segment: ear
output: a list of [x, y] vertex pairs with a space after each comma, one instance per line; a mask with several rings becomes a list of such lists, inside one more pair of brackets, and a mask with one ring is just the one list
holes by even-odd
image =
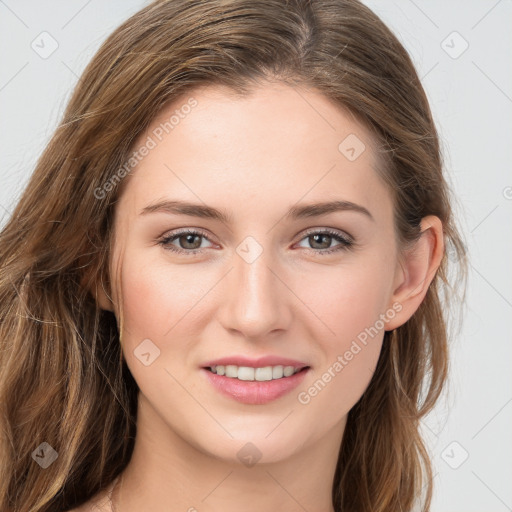
[[412, 248], [407, 251], [404, 262], [399, 262], [396, 269], [392, 295], [390, 304], [399, 303], [401, 308], [394, 318], [386, 323], [386, 330], [390, 331], [402, 325], [416, 312], [423, 300], [442, 260], [444, 252], [444, 241], [442, 221], [437, 216], [425, 216], [421, 222], [421, 236]]
[[114, 312], [113, 303], [104, 288], [103, 279], [90, 279], [86, 274], [82, 280], [82, 286], [86, 287], [95, 299], [99, 307], [103, 310]]
[[101, 309], [109, 311], [114, 312], [113, 303], [112, 301], [105, 291], [103, 287], [102, 281], [101, 283], [96, 289], [93, 294], [95, 297], [97, 302]]

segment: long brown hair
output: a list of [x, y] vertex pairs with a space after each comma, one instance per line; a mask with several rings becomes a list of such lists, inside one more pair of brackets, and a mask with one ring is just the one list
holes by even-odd
[[[372, 11], [356, 0], [170, 0], [153, 2], [128, 19], [108, 37], [86, 69], [76, 87], [61, 122], [39, 160], [26, 189], [0, 235], [0, 511], [63, 511], [85, 502], [112, 482], [130, 460], [136, 432], [137, 386], [122, 357], [117, 319], [112, 312], [101, 310], [90, 290], [102, 286], [111, 295], [108, 271], [113, 239], [112, 222], [115, 205], [129, 176], [116, 185], [111, 182], [130, 157], [134, 142], [164, 106], [197, 86], [216, 84], [228, 86], [234, 93], [247, 94], [253, 86], [266, 80], [311, 86], [351, 112], [370, 129], [378, 143], [382, 174], [394, 198], [396, 229], [401, 248], [418, 238], [420, 219], [433, 214], [442, 220], [447, 251], [420, 307], [404, 325], [385, 334], [380, 359], [368, 388], [349, 414], [334, 479], [333, 504], [336, 511], [408, 512], [421, 494], [424, 511], [429, 510], [432, 492], [430, 456], [419, 432], [420, 422], [438, 400], [447, 376], [450, 298], [466, 278], [465, 247], [454, 221], [449, 186], [443, 175], [442, 153], [427, 98], [409, 55], [394, 35]], [[55, 462], [43, 469], [37, 461], [41, 443], [47, 443], [58, 454]], [[453, 263], [454, 277], [449, 279], [448, 264]]]

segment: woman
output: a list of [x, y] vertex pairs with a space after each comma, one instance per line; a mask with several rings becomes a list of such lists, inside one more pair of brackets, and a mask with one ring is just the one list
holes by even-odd
[[377, 16], [356, 0], [212, 0], [205, 2], [171, 0], [153, 2], [130, 18], [108, 38], [83, 74], [58, 127], [0, 238], [0, 402], [2, 423], [0, 483], [1, 510], [32, 511], [236, 510], [383, 511], [429, 510], [432, 492], [431, 461], [419, 431], [420, 420], [432, 409], [443, 388], [447, 372], [447, 310], [440, 293], [450, 294], [445, 246], [451, 247], [458, 277], [466, 276], [463, 244], [453, 218], [437, 133], [423, 88], [407, 52]]

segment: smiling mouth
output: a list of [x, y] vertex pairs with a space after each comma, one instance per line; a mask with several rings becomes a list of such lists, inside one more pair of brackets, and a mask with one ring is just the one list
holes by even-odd
[[260, 382], [284, 379], [302, 371], [309, 369], [309, 366], [297, 367], [280, 365], [260, 367], [255, 368], [253, 367], [230, 365], [215, 365], [204, 368], [215, 374], [229, 378], [244, 381], [258, 381]]

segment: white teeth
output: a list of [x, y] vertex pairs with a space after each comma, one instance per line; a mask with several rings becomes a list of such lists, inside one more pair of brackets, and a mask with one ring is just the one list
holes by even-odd
[[272, 368], [271, 366], [266, 366], [268, 367], [256, 368], [255, 371], [254, 379], [258, 381], [267, 381], [272, 380], [273, 375]]
[[226, 365], [225, 368], [225, 375], [226, 377], [237, 378], [238, 376], [238, 367], [234, 365]]
[[284, 370], [283, 366], [281, 365], [277, 365], [272, 368], [272, 378], [275, 379], [282, 378], [284, 374], [283, 370]]
[[232, 365], [217, 365], [209, 367], [211, 371], [219, 375], [246, 381], [268, 381], [278, 379], [285, 377], [289, 377], [301, 370], [303, 368], [296, 368], [292, 366], [284, 366], [280, 365], [261, 367], [257, 368]]
[[283, 371], [284, 375], [284, 377], [288, 377], [292, 375], [294, 372], [294, 368], [290, 366], [286, 366]]
[[238, 370], [237, 378], [240, 380], [249, 381], [253, 381], [255, 378], [255, 369], [251, 367], [239, 367]]

